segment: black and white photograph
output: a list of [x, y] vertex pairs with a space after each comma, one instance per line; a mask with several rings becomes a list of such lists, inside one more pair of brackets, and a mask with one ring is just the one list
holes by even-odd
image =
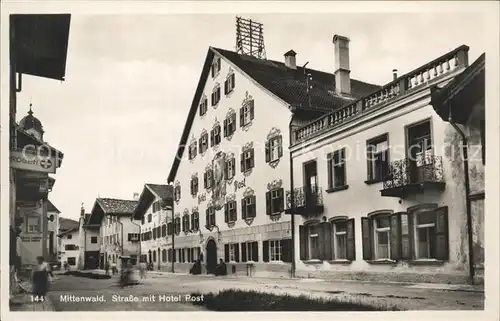
[[2, 225], [2, 319], [16, 319], [25, 312], [37, 312], [36, 318], [50, 318], [45, 312], [191, 312], [185, 318], [216, 318], [203, 312], [267, 312], [266, 317], [275, 318], [273, 312], [322, 312], [343, 313], [446, 311], [465, 313], [450, 317], [498, 320], [499, 224], [498, 116], [499, 4], [493, 1], [363, 1], [343, 2], [107, 1], [12, 1], [2, 1], [1, 187]]

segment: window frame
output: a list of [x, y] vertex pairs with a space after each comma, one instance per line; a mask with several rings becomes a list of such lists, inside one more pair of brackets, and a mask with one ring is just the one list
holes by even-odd
[[[37, 234], [42, 232], [41, 229], [42, 229], [41, 224], [41, 219], [39, 216], [29, 215], [27, 216], [26, 217], [26, 233], [31, 234]], [[35, 224], [30, 224], [30, 220], [36, 220], [37, 223]], [[31, 229], [31, 227], [36, 227], [35, 229]]]
[[[341, 219], [331, 220], [333, 238], [332, 247], [333, 251], [332, 256], [333, 260], [347, 260], [347, 218], [343, 218]], [[340, 245], [338, 239], [339, 236], [343, 236], [344, 240], [343, 248], [340, 248]], [[345, 230], [341, 230], [337, 228], [341, 224], [345, 224]], [[339, 254], [340, 251], [342, 251], [342, 255]]]
[[[268, 240], [269, 252], [269, 262], [283, 262], [283, 248], [282, 239], [271, 239], [273, 240]], [[278, 247], [279, 251], [275, 251]]]
[[[328, 160], [329, 164], [328, 168], [329, 170], [329, 175], [328, 179], [329, 183], [329, 189], [334, 189], [341, 188], [347, 186], [347, 172], [345, 156], [345, 148], [340, 148], [329, 154]], [[341, 167], [343, 175], [343, 182], [337, 184], [337, 176], [336, 169]]]
[[[378, 136], [367, 140], [366, 145], [367, 169], [367, 183], [374, 183], [379, 182], [385, 179], [389, 173], [390, 161], [390, 149], [389, 136], [388, 132]], [[386, 147], [381, 151], [376, 150], [377, 146], [385, 141]], [[378, 155], [383, 155], [381, 156], [382, 160], [378, 159]], [[380, 168], [376, 167], [379, 163]]]

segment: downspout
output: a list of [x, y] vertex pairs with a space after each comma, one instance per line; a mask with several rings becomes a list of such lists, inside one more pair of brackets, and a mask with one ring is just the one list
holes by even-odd
[[141, 249], [142, 251], [141, 245], [142, 247], [141, 236], [141, 225], [134, 223], [133, 218], [133, 214], [131, 217], [131, 223], [135, 225], [139, 228], [139, 237], [138, 241], [139, 245], [139, 253], [138, 257], [139, 261], [135, 263], [140, 263], [142, 253]]
[[[296, 270], [295, 261], [295, 226], [294, 213], [292, 212], [291, 215], [291, 242], [292, 244], [291, 249], [292, 253], [291, 258], [292, 262], [291, 263], [291, 278], [295, 278], [295, 268]], [[293, 168], [293, 159], [291, 151], [289, 147], [289, 152], [290, 174], [290, 201], [292, 210], [295, 208], [294, 203], [294, 191]], [[289, 146], [293, 145], [292, 144], [292, 139], [293, 135], [292, 130], [293, 114], [289, 124]]]
[[468, 245], [469, 277], [471, 284], [474, 284], [474, 273], [473, 250], [473, 241], [472, 220], [470, 194], [469, 165], [468, 160], [468, 152], [467, 148], [468, 144], [468, 140], [465, 134], [458, 126], [453, 120], [451, 108], [450, 104], [448, 104], [449, 110], [449, 114], [448, 121], [454, 128], [458, 132], [462, 139], [462, 147], [464, 170], [464, 179], [466, 198], [466, 213], [467, 223]]

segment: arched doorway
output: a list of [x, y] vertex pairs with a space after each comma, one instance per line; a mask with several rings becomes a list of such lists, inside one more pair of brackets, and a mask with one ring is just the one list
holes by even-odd
[[215, 269], [217, 265], [217, 247], [216, 243], [213, 239], [209, 239], [207, 243], [206, 248], [206, 254], [207, 252], [206, 258], [206, 262], [207, 274], [213, 274], [215, 273]]

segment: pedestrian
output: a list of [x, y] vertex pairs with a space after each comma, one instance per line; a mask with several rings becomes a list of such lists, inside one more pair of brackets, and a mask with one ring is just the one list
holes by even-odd
[[106, 275], [109, 275], [109, 271], [110, 267], [109, 262], [106, 262], [105, 265], [105, 271]]
[[225, 263], [224, 262], [222, 258], [220, 258], [219, 263], [217, 266], [215, 270], [215, 275], [218, 276], [226, 275], [227, 273], [227, 268]]
[[140, 278], [143, 279], [147, 278], [146, 277], [146, 267], [144, 262], [140, 262], [139, 265]]
[[45, 261], [43, 256], [37, 256], [37, 264], [34, 268], [32, 274], [33, 288], [33, 292], [37, 300], [34, 300], [40, 302], [44, 300], [47, 293], [48, 289], [49, 282], [52, 275], [52, 270], [51, 272], [49, 265]]

